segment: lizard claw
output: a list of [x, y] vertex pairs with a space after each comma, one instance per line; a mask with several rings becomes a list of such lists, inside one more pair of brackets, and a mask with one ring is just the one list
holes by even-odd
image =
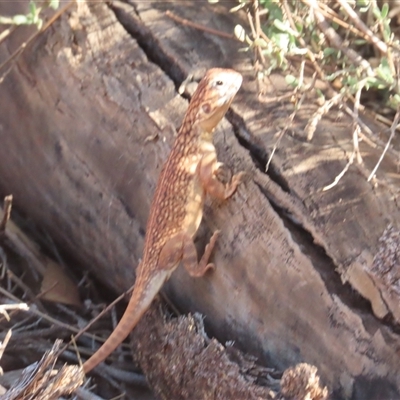
[[236, 174], [232, 177], [231, 184], [235, 184], [237, 188], [237, 186], [244, 181], [244, 178], [246, 174], [244, 171], [242, 171]]
[[245, 173], [246, 172], [242, 171], [233, 176], [230, 183], [226, 187], [225, 197], [226, 199], [232, 196], [236, 191], [239, 184], [243, 182], [245, 174]]
[[204, 272], [208, 271], [209, 270], [215, 270], [215, 264], [213, 263], [208, 263], [205, 268]]

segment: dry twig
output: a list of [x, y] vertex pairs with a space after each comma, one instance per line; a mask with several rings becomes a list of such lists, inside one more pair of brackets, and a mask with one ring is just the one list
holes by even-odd
[[361, 131], [360, 126], [358, 122], [358, 118], [360, 102], [361, 94], [364, 87], [364, 85], [359, 85], [359, 87], [356, 93], [355, 97], [354, 108], [353, 129], [353, 147], [355, 155], [356, 155], [357, 161], [360, 165], [362, 163], [362, 159], [359, 148], [359, 135]]
[[391, 134], [381, 155], [376, 165], [372, 171], [368, 178], [368, 181], [370, 181], [376, 173], [376, 172], [384, 157], [396, 132], [396, 128], [397, 128], [399, 124], [400, 114], [400, 110], [398, 110], [394, 118], [392, 125], [390, 129]]
[[299, 82], [293, 94], [294, 96], [301, 92], [301, 96], [296, 105], [294, 110], [288, 119], [287, 123], [283, 129], [279, 132], [277, 141], [275, 143], [273, 149], [269, 158], [267, 162], [265, 170], [268, 171], [270, 164], [278, 146], [282, 138], [285, 134], [292, 124], [296, 115], [300, 108], [305, 98], [307, 92], [311, 91], [314, 87], [316, 81], [317, 73], [314, 73], [312, 81], [306, 88], [301, 89], [303, 84], [304, 74], [304, 69], [305, 61], [301, 65], [300, 71]]
[[307, 141], [311, 141], [315, 132], [317, 126], [322, 117], [327, 114], [332, 107], [338, 104], [343, 100], [344, 94], [342, 93], [337, 93], [329, 100], [324, 102], [324, 104], [318, 108], [318, 109], [310, 119], [305, 128], [305, 132], [307, 133]]
[[[313, 65], [315, 70], [318, 74], [319, 78], [325, 80], [326, 78], [325, 74], [321, 67], [319, 65], [315, 57], [314, 53], [310, 50], [305, 41], [304, 38], [300, 35], [296, 38], [300, 41], [299, 42], [303, 48], [307, 49], [307, 54]], [[297, 31], [297, 28], [294, 21], [292, 14], [288, 5], [287, 0], [283, 0], [283, 6], [287, 17], [291, 27], [293, 31]]]
[[56, 355], [58, 350], [61, 345], [61, 341], [56, 341], [52, 349], [45, 354], [40, 361], [26, 368], [23, 372], [20, 378], [6, 393], [1, 400], [24, 400], [28, 399], [39, 400], [55, 400], [64, 395], [68, 395], [74, 392], [77, 388], [81, 386], [84, 380], [84, 375], [81, 369], [76, 366], [65, 366], [57, 371], [53, 369], [57, 358]]
[[316, 0], [302, 0], [304, 4], [308, 5], [312, 10], [315, 16], [319, 29], [323, 32], [325, 36], [333, 46], [337, 49], [341, 51], [356, 65], [361, 65], [369, 77], [373, 75], [370, 65], [367, 60], [363, 59], [359, 54], [347, 46], [344, 45], [341, 38], [337, 33], [330, 25], [326, 20], [323, 14], [320, 9], [319, 2]]
[[357, 14], [352, 8], [347, 0], [336, 0], [347, 14], [358, 29], [364, 33], [368, 37], [370, 42], [376, 46], [382, 53], [387, 54], [388, 50], [387, 45], [378, 38], [364, 23]]
[[5, 233], [7, 223], [10, 218], [12, 203], [13, 195], [9, 195], [4, 198], [3, 215], [3, 216], [0, 222], [0, 235]]
[[168, 9], [165, 13], [166, 16], [179, 23], [186, 26], [205, 32], [214, 35], [230, 39], [237, 40], [239, 40], [232, 34], [230, 34], [222, 31], [216, 30], [200, 24], [195, 23], [186, 19], [181, 18], [176, 15], [170, 11]]
[[351, 164], [352, 165], [353, 164], [355, 156], [355, 152], [354, 149], [350, 156], [349, 160], [344, 168], [336, 177], [332, 183], [326, 186], [322, 189], [322, 191], [326, 191], [331, 189], [335, 186], [337, 185], [340, 180], [345, 174], [348, 170]]

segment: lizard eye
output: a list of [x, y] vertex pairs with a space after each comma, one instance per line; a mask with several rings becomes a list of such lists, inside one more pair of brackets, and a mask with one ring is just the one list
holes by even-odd
[[216, 80], [216, 85], [218, 86], [222, 86], [223, 85], [223, 81], [222, 80], [218, 80], [217, 82]]

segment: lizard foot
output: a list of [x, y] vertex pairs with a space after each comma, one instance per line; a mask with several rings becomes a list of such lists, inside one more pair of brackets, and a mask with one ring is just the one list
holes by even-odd
[[242, 171], [234, 175], [233, 176], [230, 183], [225, 187], [225, 199], [227, 199], [233, 195], [236, 191], [239, 184], [243, 182], [245, 176], [245, 172], [243, 171]]

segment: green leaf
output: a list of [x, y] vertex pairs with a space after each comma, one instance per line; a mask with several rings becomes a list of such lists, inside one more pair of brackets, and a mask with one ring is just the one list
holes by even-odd
[[273, 24], [275, 27], [283, 32], [287, 32], [285, 23], [280, 20], [276, 19], [273, 22]]
[[321, 90], [321, 89], [316, 88], [316, 93], [318, 97], [324, 99], [325, 101], [325, 97], [322, 91]]
[[343, 87], [344, 89], [346, 85], [347, 86], [354, 90], [357, 90], [358, 88], [359, 78], [358, 78], [354, 76], [346, 76], [343, 80], [344, 87]]
[[263, 48], [267, 47], [268, 45], [268, 43], [262, 38], [256, 38], [258, 39], [254, 40], [253, 45], [256, 46]]
[[378, 20], [380, 19], [381, 13], [379, 7], [373, 7], [373, 10], [372, 10], [374, 17]]
[[396, 110], [400, 107], [400, 96], [399, 94], [395, 94], [395, 95], [389, 97], [388, 101], [388, 105], [392, 108]]
[[302, 21], [296, 21], [295, 25], [297, 30], [298, 34], [301, 34], [302, 33], [304, 28], [304, 23], [303, 25]]
[[367, 7], [363, 7], [359, 9], [360, 13], [365, 13], [369, 10], [370, 6], [368, 5]]
[[289, 22], [285, 21], [286, 22], [283, 22], [277, 19], [276, 19], [273, 21], [273, 25], [282, 32], [290, 34], [294, 36], [297, 36], [298, 32], [293, 30], [289, 25]]
[[276, 7], [277, 0], [260, 0], [260, 5], [267, 9], [272, 9], [270, 8]]
[[273, 35], [272, 35], [271, 39], [275, 42], [277, 46], [281, 49], [287, 50], [289, 42], [290, 42], [289, 35], [285, 33], [278, 33]]
[[385, 42], [388, 42], [390, 39], [392, 35], [391, 29], [389, 23], [390, 23], [390, 19], [386, 20], [385, 20], [383, 24], [383, 37]]
[[263, 49], [262, 52], [262, 54], [268, 58], [272, 55], [272, 50], [269, 48], [265, 49]]
[[368, 11], [371, 5], [371, 0], [357, 0], [357, 6], [360, 7], [359, 10], [362, 13], [364, 13]]
[[384, 3], [382, 7], [381, 14], [381, 18], [384, 19], [387, 17], [389, 11], [389, 7], [387, 3]]
[[295, 55], [306, 55], [308, 52], [309, 51], [305, 48], [300, 48], [296, 46], [291, 46], [290, 49], [290, 54]]
[[324, 57], [328, 57], [336, 53], [336, 50], [337, 49], [328, 47], [324, 49], [323, 52]]
[[30, 1], [29, 6], [30, 13], [32, 16], [36, 15], [37, 11], [37, 9], [36, 5], [34, 1]]
[[277, 66], [285, 70], [287, 69], [287, 63], [285, 57], [285, 55], [283, 51], [279, 51], [276, 55], [277, 62]]
[[365, 86], [364, 86], [366, 90], [369, 90], [371, 87], [378, 88], [379, 85], [378, 84], [379, 82], [377, 78], [373, 77], [368, 77], [365, 82]]
[[281, 6], [275, 5], [274, 6], [270, 11], [270, 15], [272, 19], [276, 19], [283, 20], [283, 13], [280, 7]]
[[268, 12], [269, 20], [274, 21], [272, 20], [279, 19], [277, 20], [283, 21], [283, 13], [277, 1], [273, 0], [267, 0], [263, 1], [261, 0], [260, 2]]
[[377, 76], [386, 82], [390, 84], [390, 85], [394, 83], [394, 77], [392, 76], [392, 72], [388, 61], [386, 57], [382, 57], [380, 65], [375, 69], [375, 72]]
[[362, 45], [366, 45], [368, 43], [367, 40], [363, 39], [354, 39], [352, 43], [353, 43], [358, 46]]
[[[50, 0], [49, 8], [50, 7], [54, 9], [54, 10], [58, 9], [59, 5], [59, 0]], [[214, 1], [216, 0], [212, 0], [210, 1]]]
[[29, 24], [29, 17], [25, 15], [21, 15], [17, 14], [12, 17], [12, 23], [16, 25], [20, 25]]
[[289, 74], [285, 76], [285, 80], [287, 84], [293, 87], [297, 87], [299, 82], [297, 78], [294, 76]]

